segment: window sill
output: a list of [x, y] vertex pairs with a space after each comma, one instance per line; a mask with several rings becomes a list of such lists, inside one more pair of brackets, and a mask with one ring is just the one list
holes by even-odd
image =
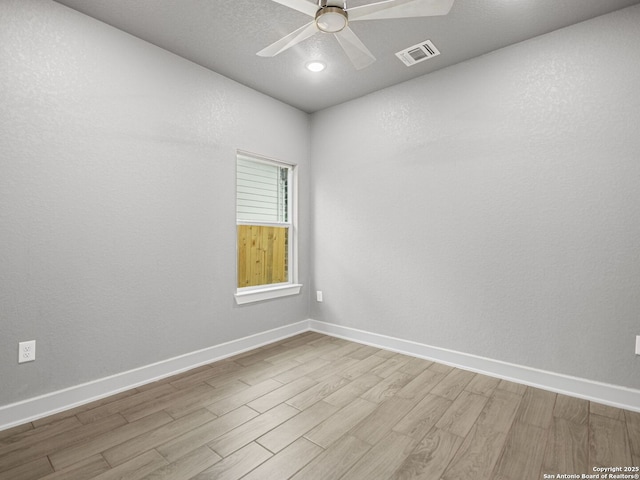
[[277, 298], [287, 296], [299, 294], [303, 284], [288, 284], [286, 285], [282, 285], [276, 286], [237, 292], [235, 295], [236, 303], [239, 305]]

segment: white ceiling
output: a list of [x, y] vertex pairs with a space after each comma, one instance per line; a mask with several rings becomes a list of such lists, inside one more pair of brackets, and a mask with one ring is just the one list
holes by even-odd
[[[376, 57], [377, 61], [363, 70], [355, 70], [332, 35], [318, 34], [273, 58], [257, 57], [256, 52], [308, 22], [310, 17], [269, 0], [56, 0], [61, 3], [300, 109], [306, 112], [313, 112], [545, 33], [638, 3], [640, 0], [456, 0], [448, 16], [364, 21], [349, 25]], [[395, 56], [395, 52], [428, 39], [440, 50], [441, 55], [408, 68]], [[328, 65], [324, 72], [313, 74], [304, 68], [305, 62], [318, 58]], [[371, 3], [376, 0], [348, 0], [348, 8]]]

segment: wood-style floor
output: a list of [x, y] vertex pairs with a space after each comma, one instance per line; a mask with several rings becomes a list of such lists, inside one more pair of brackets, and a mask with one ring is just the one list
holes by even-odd
[[43, 479], [172, 479], [317, 480], [354, 479], [538, 480], [546, 474], [593, 474], [593, 467], [630, 467], [640, 465], [640, 414], [589, 402], [310, 332], [56, 415], [0, 432], [0, 479], [20, 480]]

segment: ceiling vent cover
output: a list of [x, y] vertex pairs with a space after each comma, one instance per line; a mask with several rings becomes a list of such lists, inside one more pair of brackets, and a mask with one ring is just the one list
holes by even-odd
[[396, 55], [406, 66], [410, 66], [441, 54], [435, 46], [429, 39], [425, 41], [417, 44], [396, 53]]

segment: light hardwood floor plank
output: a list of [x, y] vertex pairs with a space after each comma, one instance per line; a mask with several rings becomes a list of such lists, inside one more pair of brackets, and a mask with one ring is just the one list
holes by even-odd
[[177, 405], [182, 408], [186, 405], [196, 404], [206, 399], [210, 398], [215, 389], [207, 384], [198, 384], [179, 391], [176, 391], [160, 397], [152, 399], [144, 403], [133, 406], [120, 411], [121, 414], [126, 418], [128, 422], [134, 422], [149, 415], [165, 410]]
[[252, 442], [241, 449], [235, 452], [194, 477], [193, 480], [237, 480], [270, 458], [273, 454], [254, 442]]
[[161, 384], [153, 389], [144, 391], [133, 395], [127, 396], [116, 401], [105, 403], [92, 409], [79, 413], [75, 416], [84, 424], [91, 423], [137, 405], [176, 391], [176, 389], [169, 384]]
[[[295, 360], [296, 357], [299, 357], [311, 352], [316, 352], [315, 348], [307, 343], [293, 347], [292, 347], [279, 351], [277, 354], [265, 357], [263, 360], [264, 361], [275, 365], [279, 363], [289, 363]], [[295, 363], [301, 364], [299, 361]]]
[[507, 391], [518, 395], [523, 396], [527, 389], [526, 385], [519, 384], [505, 380], [501, 380], [498, 385], [497, 389]]
[[49, 438], [54, 437], [62, 433], [76, 428], [83, 425], [76, 417], [69, 417], [52, 423], [46, 423], [36, 429], [32, 428], [24, 431], [20, 431], [13, 436], [9, 436], [0, 442], [0, 458], [5, 455], [13, 451], [26, 448], [36, 443], [44, 441]]
[[307, 408], [335, 392], [349, 383], [350, 381], [339, 375], [331, 375], [331, 376], [296, 395], [285, 402], [299, 410], [303, 410]]
[[217, 386], [207, 395], [189, 401], [173, 403], [166, 406], [163, 410], [176, 419], [177, 419], [201, 409], [207, 407], [212, 404], [244, 391], [250, 387], [247, 384], [238, 380], [233, 380]]
[[[640, 457], [640, 412], [633, 412], [626, 410], [624, 412], [628, 432], [628, 436], [630, 440], [632, 454], [635, 456]], [[640, 466], [636, 462], [635, 466]]]
[[43, 418], [37, 419], [32, 422], [33, 426], [37, 429], [45, 425], [58, 422], [58, 421], [72, 417], [76, 420], [79, 420], [77, 416], [79, 414], [106, 404], [112, 403], [137, 394], [141, 392], [136, 388], [122, 392], [81, 405]]
[[537, 479], [546, 474], [593, 473], [593, 466], [632, 466], [640, 461], [640, 414], [538, 389], [318, 333], [306, 332], [209, 365], [205, 365], [108, 397], [0, 433], [0, 480], [137, 480], [143, 478], [277, 480], [367, 480], [376, 479], [490, 480]]
[[428, 368], [433, 371], [439, 373], [446, 375], [450, 373], [455, 368], [449, 365], [442, 364], [435, 362], [433, 362]]
[[192, 387], [199, 384], [220, 376], [237, 372], [243, 369], [241, 365], [235, 362], [227, 360], [223, 360], [211, 366], [206, 365], [201, 371], [192, 373], [191, 375], [186, 375], [180, 378], [172, 377], [170, 380], [170, 384], [175, 388], [179, 390], [186, 388]]
[[3, 472], [0, 472], [0, 480], [37, 480], [54, 471], [46, 455], [37, 459], [21, 464]]
[[0, 472], [38, 458], [81, 443], [89, 441], [125, 424], [126, 420], [121, 415], [116, 414], [97, 421], [90, 425], [82, 425], [72, 429], [64, 431], [58, 434], [33, 443], [22, 444], [20, 449], [13, 450], [7, 454], [0, 455]]
[[361, 345], [353, 342], [343, 341], [343, 343], [339, 344], [339, 348], [326, 352], [321, 355], [321, 358], [328, 360], [333, 361], [344, 358], [349, 356], [349, 354], [361, 348]]
[[102, 455], [98, 454], [86, 458], [66, 468], [57, 471], [41, 478], [40, 480], [83, 480], [92, 479], [109, 470], [111, 468]]
[[414, 377], [408, 374], [400, 372], [394, 372], [385, 377], [377, 384], [361, 395], [361, 397], [372, 402], [380, 403], [388, 398], [392, 397], [402, 389], [405, 385], [411, 381]]
[[589, 401], [558, 394], [556, 398], [553, 414], [554, 418], [561, 418], [571, 422], [583, 425], [588, 425], [589, 411]]
[[[329, 338], [334, 341], [340, 341], [340, 339], [328, 336], [322, 333], [313, 331], [306, 331], [285, 339], [278, 341], [282, 344], [287, 345], [294, 343], [297, 344], [313, 342], [314, 341], [321, 338]], [[300, 340], [305, 340], [301, 343]]]
[[404, 416], [410, 412], [413, 407], [419, 402], [420, 398], [407, 399], [396, 397], [392, 397], [378, 406], [379, 407], [362, 420], [359, 424], [355, 426], [351, 432], [352, 435], [372, 445], [376, 444], [389, 433]]
[[358, 398], [319, 424], [314, 428], [304, 435], [305, 437], [323, 448], [327, 448], [377, 408], [377, 404], [361, 398]]
[[[174, 382], [179, 383], [182, 379], [191, 378], [202, 372], [211, 372], [211, 364], [206, 364], [179, 373], [171, 376], [163, 378], [153, 382], [136, 387], [137, 394], [148, 390], [152, 390], [162, 385], [171, 384], [175, 387]], [[195, 383], [201, 383], [200, 381]]]
[[300, 438], [260, 465], [241, 480], [277, 480], [288, 479], [312, 460], [325, 450], [304, 438]]
[[143, 478], [143, 480], [188, 480], [220, 461], [222, 458], [206, 446], [203, 446], [196, 449], [172, 463], [157, 469]]
[[242, 366], [240, 369], [217, 374], [203, 381], [215, 388], [219, 388], [233, 382], [240, 382], [249, 385], [246, 381], [242, 381], [242, 377], [248, 378], [255, 374], [256, 375], [260, 374], [266, 370], [273, 367], [273, 365], [265, 362], [260, 362], [246, 366]]
[[174, 462], [179, 458], [196, 449], [211, 442], [217, 438], [244, 424], [258, 415], [257, 412], [246, 406], [241, 407], [211, 421], [198, 426], [169, 441], [157, 446], [156, 450], [160, 453], [170, 462]]
[[300, 413], [297, 409], [285, 404], [280, 404], [272, 409], [217, 437], [216, 439], [209, 442], [209, 446], [223, 457], [225, 457], [277, 427]]
[[361, 345], [358, 349], [351, 351], [347, 356], [354, 359], [363, 360], [377, 353], [381, 349], [371, 346], [365, 345]]
[[410, 374], [416, 376], [422, 372], [434, 363], [431, 361], [420, 358], [410, 358], [410, 360], [399, 369], [401, 372]]
[[390, 480], [431, 480], [440, 478], [448, 464], [449, 464], [464, 440], [458, 436], [435, 428], [424, 437], [396, 471]]
[[393, 430], [419, 440], [423, 438], [434, 426], [438, 422], [449, 408], [453, 402], [445, 398], [434, 395], [428, 394], [393, 427]]
[[[31, 422], [20, 425], [1, 431], [0, 432], [0, 445], [2, 445], [3, 439], [10, 438], [16, 438], [17, 435], [30, 431], [34, 430], [34, 425]], [[72, 415], [67, 415], [65, 418]]]
[[293, 417], [287, 420], [269, 432], [257, 439], [257, 442], [275, 454], [303, 435], [336, 412], [338, 408], [325, 402], [320, 401]]
[[308, 362], [287, 370], [273, 377], [274, 380], [284, 384], [291, 382], [301, 377], [312, 373], [325, 367], [332, 362], [320, 358], [316, 358]]
[[397, 394], [398, 397], [406, 398], [410, 399], [415, 397], [416, 395], [423, 396], [434, 388], [445, 376], [445, 374], [437, 372], [429, 368], [424, 369], [402, 388]]
[[382, 349], [378, 349], [378, 351], [374, 354], [380, 356], [386, 359], [389, 359], [395, 356], [395, 355], [399, 355], [397, 353], [389, 350]]
[[581, 474], [588, 474], [588, 455], [589, 457], [588, 424], [583, 424], [575, 423], [560, 417], [554, 417], [552, 421], [551, 427], [548, 432], [548, 437], [546, 449], [543, 462], [542, 474], [556, 474], [559, 472]]
[[329, 361], [331, 362], [324, 367], [307, 374], [308, 377], [318, 382], [324, 381], [328, 378], [337, 375], [341, 375], [342, 372], [351, 367], [357, 364], [360, 360], [347, 357], [344, 357]]
[[528, 387], [523, 397], [517, 416], [517, 420], [530, 425], [542, 428], [548, 428], [550, 424], [555, 404], [556, 394], [536, 388]]
[[105, 458], [111, 466], [116, 466], [121, 464], [136, 456], [154, 448], [195, 428], [216, 418], [214, 415], [206, 410], [202, 409], [177, 420], [174, 420], [160, 427], [138, 436], [125, 441], [104, 451], [103, 454]]
[[366, 373], [370, 373], [373, 368], [385, 361], [386, 360], [382, 357], [373, 354], [360, 360], [356, 363], [352, 365], [348, 368], [339, 373], [344, 377], [350, 380], [353, 380], [357, 378]]
[[346, 385], [324, 398], [324, 401], [338, 407], [343, 407], [357, 398], [363, 393], [371, 388], [375, 385], [380, 382], [381, 378], [371, 373], [367, 373], [351, 381]]
[[590, 402], [590, 406], [589, 409], [591, 414], [598, 415], [614, 419], [615, 420], [625, 421], [624, 415], [624, 411], [620, 409], [606, 405], [601, 404], [594, 402]]
[[341, 438], [313, 460], [306, 466], [291, 478], [291, 480], [318, 480], [339, 479], [371, 448], [369, 444], [353, 436], [347, 435]]
[[324, 360], [331, 361], [325, 357], [333, 351], [338, 350], [341, 346], [333, 342], [329, 341], [322, 344], [314, 344], [315, 348], [295, 357], [294, 356], [294, 360], [301, 363], [305, 363], [317, 358]]
[[305, 376], [297, 379], [255, 399], [254, 400], [246, 404], [251, 408], [261, 413], [271, 409], [277, 405], [286, 401], [307, 390], [317, 384], [317, 381]]
[[477, 424], [485, 427], [489, 427], [496, 431], [507, 434], [511, 427], [518, 411], [522, 398], [520, 395], [509, 392], [511, 391], [497, 389], [490, 397], [478, 418]]
[[596, 414], [591, 414], [589, 418], [590, 440], [590, 446], [589, 454], [590, 468], [597, 467], [628, 466], [632, 465], [632, 457], [628, 437], [627, 430], [624, 423], [620, 420], [612, 418], [612, 416], [603, 416]]
[[249, 366], [263, 361], [267, 358], [273, 357], [284, 352], [286, 355], [296, 347], [293, 341], [287, 346], [280, 342], [276, 342], [272, 344], [266, 345], [253, 350], [249, 351], [230, 357], [229, 360], [233, 361], [243, 366]]
[[[371, 373], [383, 378], [386, 378], [390, 375], [397, 372], [399, 370], [411, 360], [411, 357], [401, 354], [395, 354], [384, 362], [372, 369]], [[401, 372], [409, 375], [414, 376], [406, 372]]]
[[489, 480], [496, 463], [503, 449], [509, 431], [514, 420], [522, 399], [518, 394], [505, 390], [496, 389], [486, 404], [480, 415], [442, 475], [443, 480]]
[[[285, 379], [284, 375], [290, 375], [293, 379], [301, 377], [298, 372], [307, 365], [292, 360], [273, 364], [267, 361], [261, 362], [245, 370], [237, 376], [239, 380], [250, 385], [255, 385], [270, 379], [274, 379], [278, 375], [282, 375]], [[288, 383], [293, 380], [285, 381], [278, 380], [282, 383]], [[313, 369], [308, 367], [307, 367], [307, 369]]]
[[452, 369], [440, 382], [431, 389], [431, 393], [441, 396], [448, 399], [453, 400], [460, 394], [473, 378], [475, 374], [467, 371], [456, 369]]
[[277, 389], [283, 385], [279, 382], [272, 379], [268, 379], [260, 383], [242, 390], [237, 393], [233, 394], [211, 404], [205, 408], [219, 416], [229, 412], [243, 405], [256, 399], [265, 394]]
[[360, 458], [348, 472], [344, 476], [345, 479], [388, 480], [417, 446], [418, 440], [394, 431], [388, 433], [385, 437]]
[[[519, 480], [523, 478], [541, 478], [541, 470], [547, 437], [547, 433], [545, 429], [517, 421], [512, 427], [507, 437], [504, 448], [495, 468], [494, 478], [497, 480]], [[566, 473], [575, 473], [573, 472], [563, 472]]]
[[499, 379], [490, 377], [485, 375], [476, 374], [473, 378], [465, 388], [466, 391], [479, 395], [490, 396], [500, 383]]
[[99, 475], [91, 480], [140, 480], [150, 473], [167, 464], [166, 460], [155, 450], [150, 450], [123, 463]]
[[436, 424], [436, 427], [462, 437], [467, 435], [479, 416], [488, 400], [487, 397], [463, 391], [458, 396]]
[[495, 430], [490, 426], [475, 424], [466, 437], [448, 466], [442, 476], [442, 480], [489, 480], [498, 459], [500, 455], [506, 439], [506, 434]]
[[113, 429], [101, 435], [69, 448], [64, 449], [49, 455], [49, 459], [56, 470], [61, 470], [80, 461], [84, 458], [100, 453], [123, 442], [155, 429], [174, 420], [166, 413], [161, 411], [136, 421]]

